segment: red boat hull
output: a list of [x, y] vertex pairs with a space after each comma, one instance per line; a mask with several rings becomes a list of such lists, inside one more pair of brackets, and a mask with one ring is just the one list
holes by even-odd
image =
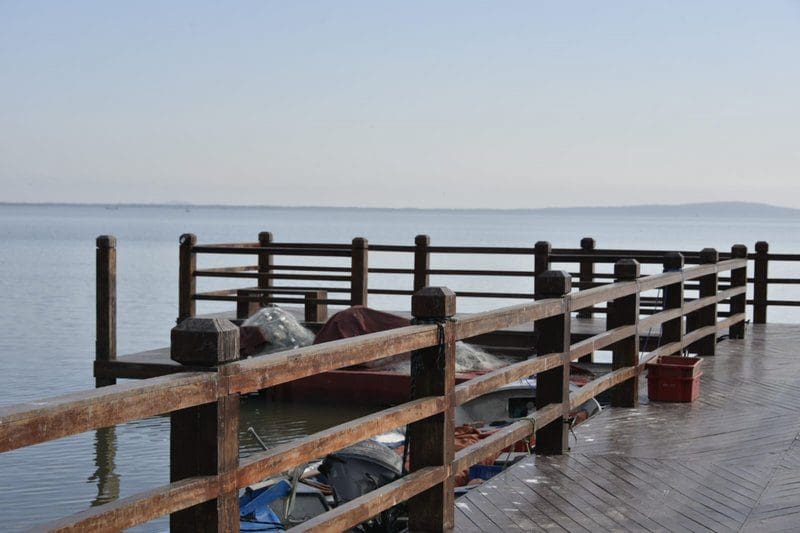
[[[410, 375], [389, 371], [367, 370], [336, 370], [315, 375], [271, 388], [268, 392], [269, 398], [291, 401], [322, 401], [355, 402], [382, 406], [407, 402], [410, 394]], [[477, 376], [482, 373], [458, 373], [456, 377], [456, 383], [461, 383]]]

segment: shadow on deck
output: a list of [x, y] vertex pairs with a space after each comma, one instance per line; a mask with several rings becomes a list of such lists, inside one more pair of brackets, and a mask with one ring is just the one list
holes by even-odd
[[704, 358], [700, 400], [690, 404], [649, 403], [646, 392], [646, 379], [641, 379], [641, 407], [634, 409], [610, 408], [576, 429], [577, 442], [571, 438], [572, 451], [564, 456], [529, 457], [456, 501], [456, 531], [797, 531], [800, 527], [800, 377], [800, 325], [749, 325], [746, 340], [727, 340], [717, 345], [717, 356]]

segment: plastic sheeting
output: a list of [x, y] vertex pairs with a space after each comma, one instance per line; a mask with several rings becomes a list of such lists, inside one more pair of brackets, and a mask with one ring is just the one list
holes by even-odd
[[243, 322], [242, 329], [248, 328], [252, 332], [258, 332], [257, 339], [250, 341], [248, 351], [264, 353], [301, 347], [311, 345], [314, 339], [313, 332], [301, 325], [292, 314], [276, 306], [261, 309]]

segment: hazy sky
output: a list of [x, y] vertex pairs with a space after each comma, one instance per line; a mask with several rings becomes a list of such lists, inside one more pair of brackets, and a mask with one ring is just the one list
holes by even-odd
[[344, 2], [340, 1], [166, 2], [0, 1], [0, 201], [161, 202], [503, 208], [727, 200], [759, 201], [800, 208], [800, 1], [632, 2]]

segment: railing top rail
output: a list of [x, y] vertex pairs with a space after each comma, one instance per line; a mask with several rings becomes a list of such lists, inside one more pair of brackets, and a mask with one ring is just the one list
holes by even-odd
[[377, 251], [380, 252], [395, 252], [410, 253], [416, 251], [416, 247], [411, 245], [402, 245], [380, 244], [370, 244], [369, 248], [371, 252]]
[[191, 248], [193, 253], [244, 255], [256, 255], [266, 253], [273, 255], [302, 256], [343, 257], [349, 257], [353, 254], [350, 249], [346, 249], [308, 246], [301, 248], [289, 248], [277, 246], [239, 247], [197, 245]]
[[167, 413], [193, 406], [217, 401], [217, 374], [208, 372], [174, 374], [140, 381], [109, 386], [87, 391], [82, 391], [6, 407], [0, 409], [0, 452], [3, 452], [100, 428]]
[[360, 364], [438, 344], [438, 331], [435, 325], [415, 325], [333, 341], [226, 364], [223, 368], [229, 377], [229, 392], [245, 393], [252, 392], [313, 375], [323, 372]]
[[[768, 253], [767, 258], [771, 261], [800, 261], [800, 254], [773, 253]], [[756, 254], [751, 254], [754, 259], [756, 256]]]
[[206, 243], [196, 244], [193, 248], [204, 247], [243, 248], [275, 248], [290, 249], [299, 248], [328, 249], [349, 249], [352, 245], [349, 243], [329, 243], [307, 242], [271, 242], [266, 246], [258, 242], [247, 242], [243, 243]]
[[724, 261], [688, 267], [676, 272], [667, 272], [641, 277], [634, 281], [620, 282], [575, 292], [570, 295], [570, 311], [576, 311], [618, 298], [649, 290], [659, 289], [678, 282], [693, 280], [712, 273], [717, 273], [746, 266], [746, 259], [732, 259]]

